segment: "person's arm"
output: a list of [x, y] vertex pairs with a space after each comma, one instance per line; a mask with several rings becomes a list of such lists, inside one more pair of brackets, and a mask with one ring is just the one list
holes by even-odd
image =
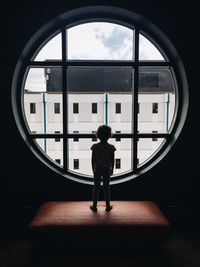
[[94, 168], [95, 162], [94, 151], [92, 151], [92, 154], [91, 161], [93, 173], [94, 173]]
[[113, 153], [111, 155], [111, 162], [110, 171], [110, 175], [113, 175], [114, 163], [115, 158], [114, 154], [114, 150]]

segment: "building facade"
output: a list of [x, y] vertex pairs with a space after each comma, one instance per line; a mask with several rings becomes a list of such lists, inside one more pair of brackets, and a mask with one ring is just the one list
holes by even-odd
[[[117, 70], [118, 74], [113, 68], [106, 71], [101, 68], [94, 70], [77, 69], [73, 68], [68, 74], [68, 95], [67, 99], [68, 119], [68, 132], [76, 134], [89, 133], [95, 133], [99, 125], [108, 124], [112, 129], [112, 133], [132, 133], [133, 127], [133, 106], [134, 90], [132, 87], [132, 70]], [[138, 102], [138, 133], [167, 133], [173, 120], [175, 108], [175, 88], [173, 84], [173, 80], [169, 71], [165, 69], [151, 69], [140, 72]], [[49, 68], [44, 70], [46, 81], [46, 90], [41, 92], [40, 88], [34, 91], [27, 88], [24, 93], [24, 107], [27, 124], [32, 133], [42, 134], [51, 133], [57, 134], [63, 132], [63, 98], [60, 68]], [[68, 140], [68, 156], [69, 160], [68, 165], [70, 171], [86, 175], [92, 175], [91, 162], [91, 152], [90, 148], [92, 144], [99, 141], [94, 137], [90, 139], [72, 138]], [[114, 174], [121, 174], [131, 170], [133, 161], [132, 156], [133, 144], [131, 139], [123, 138], [111, 138], [110, 143], [114, 144], [116, 148], [115, 157], [115, 167]], [[40, 148], [57, 164], [63, 165], [63, 142], [62, 138], [49, 139], [37, 139], [36, 141]], [[142, 164], [152, 156], [162, 143], [164, 139], [155, 137], [153, 138], [142, 138], [138, 139], [138, 164]]]

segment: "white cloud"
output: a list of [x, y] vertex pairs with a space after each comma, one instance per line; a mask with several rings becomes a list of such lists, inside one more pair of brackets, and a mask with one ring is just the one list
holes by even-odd
[[[122, 26], [110, 23], [100, 22], [96, 22], [92, 23], [88, 23], [76, 26], [68, 30], [68, 55], [70, 59], [102, 59], [106, 60], [111, 59], [131, 59], [130, 55], [132, 53], [131, 48], [132, 44], [131, 39], [132, 34], [132, 30]], [[127, 49], [130, 51], [127, 54]], [[128, 55], [130, 58], [127, 58]], [[123, 57], [126, 56], [126, 58]]]

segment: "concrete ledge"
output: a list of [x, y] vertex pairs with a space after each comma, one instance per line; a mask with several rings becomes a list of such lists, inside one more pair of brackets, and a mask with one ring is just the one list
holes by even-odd
[[99, 202], [98, 207], [98, 211], [94, 214], [89, 208], [91, 202], [86, 201], [68, 202], [53, 202], [55, 201], [42, 204], [30, 224], [29, 227], [30, 238], [35, 241], [46, 242], [118, 242], [162, 242], [170, 240], [170, 224], [159, 208], [154, 202], [148, 201], [112, 201], [113, 208], [110, 212], [106, 212], [104, 202]]

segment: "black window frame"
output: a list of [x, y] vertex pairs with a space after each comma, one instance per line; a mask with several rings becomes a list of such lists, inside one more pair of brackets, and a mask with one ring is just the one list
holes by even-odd
[[60, 114], [61, 108], [60, 107], [60, 103], [58, 102], [54, 102], [54, 114]]
[[79, 159], [73, 159], [73, 169], [75, 170], [79, 170], [80, 164]]
[[115, 169], [121, 169], [121, 158], [116, 158], [115, 161]]
[[[74, 137], [73, 140], [75, 142], [79, 142], [79, 138], [78, 137]], [[79, 131], [73, 131], [73, 134], [79, 134]]]
[[[97, 142], [96, 131], [92, 131], [93, 137], [92, 138], [92, 142]], [[95, 136], [94, 137], [94, 135], [95, 135]]]
[[[92, 184], [92, 180], [84, 175], [71, 173], [68, 167], [68, 141], [72, 138], [76, 137], [81, 138], [91, 138], [93, 134], [69, 134], [68, 127], [66, 122], [68, 117], [66, 81], [66, 71], [69, 66], [75, 66], [84, 65], [84, 61], [79, 61], [67, 60], [66, 45], [66, 28], [87, 22], [91, 22], [104, 21], [119, 24], [134, 29], [135, 36], [134, 43], [135, 52], [134, 53], [134, 60], [125, 62], [99, 61], [85, 61], [85, 65], [93, 66], [97, 65], [106, 66], [132, 66], [134, 70], [133, 79], [134, 90], [133, 121], [133, 129], [131, 133], [127, 133], [121, 134], [120, 138], [127, 138], [132, 140], [133, 147], [132, 150], [132, 171], [112, 178], [111, 183], [118, 183], [132, 179], [146, 172], [160, 161], [169, 151], [181, 132], [187, 114], [189, 93], [188, 92], [187, 80], [183, 64], [176, 50], [173, 45], [165, 35], [152, 23], [143, 17], [130, 11], [114, 7], [96, 7], [84, 7], [61, 15], [59, 20], [59, 16], [44, 26], [33, 37], [24, 50], [15, 70], [12, 86], [12, 104], [14, 116], [21, 134], [28, 146], [32, 148], [33, 153], [48, 164], [49, 167], [69, 179], [83, 183]], [[24, 78], [29, 68], [51, 67], [52, 66], [60, 66], [62, 70], [63, 114], [63, 131], [59, 136], [63, 141], [63, 168], [52, 165], [52, 161], [38, 147], [36, 143], [36, 139], [50, 139], [55, 138], [55, 134], [42, 133], [32, 134], [29, 128], [24, 115], [23, 90]], [[138, 95], [139, 68], [147, 66], [169, 67], [171, 70], [174, 81], [176, 94], [175, 105], [175, 111], [173, 121], [169, 130], [167, 133], [160, 133], [156, 135], [159, 139], [163, 137], [164, 141], [157, 151], [156, 155], [149, 159], [147, 163], [141, 164], [138, 168], [137, 159], [137, 142], [138, 138], [153, 138], [155, 135], [151, 133], [137, 133], [138, 125], [137, 111]], [[62, 46], [62, 60], [48, 61], [34, 61], [35, 54], [46, 44], [48, 38], [51, 38], [61, 32]], [[139, 61], [139, 35], [140, 33], [151, 40], [154, 45], [162, 52], [166, 60], [165, 62], [153, 61]], [[114, 133], [111, 138], [116, 138]], [[42, 45], [38, 48], [39, 43]]]
[[152, 105], [152, 113], [154, 114], [158, 114], [158, 109], [159, 107], [158, 102], [153, 102]]
[[[117, 142], [121, 142], [121, 138], [120, 137], [116, 137], [115, 140]], [[116, 134], [121, 134], [121, 131], [115, 131]]]
[[[155, 137], [152, 137], [152, 141], [154, 142], [158, 141], [158, 139], [155, 135]], [[153, 130], [152, 132], [153, 134], [157, 134], [159, 132], [157, 130]]]
[[116, 103], [115, 104], [115, 113], [117, 114], [121, 114], [121, 104], [122, 103], [118, 102]]
[[30, 114], [36, 114], [36, 103], [34, 102], [30, 102]]
[[[60, 142], [60, 138], [59, 137], [55, 137], [55, 142]], [[56, 131], [53, 133], [57, 134], [60, 134], [60, 131]]]
[[59, 164], [61, 164], [61, 159], [55, 159], [55, 162]]
[[79, 114], [79, 103], [78, 102], [74, 102], [73, 105], [73, 114]]
[[97, 114], [98, 112], [98, 103], [95, 102], [95, 104], [93, 101], [92, 106], [92, 114]]

